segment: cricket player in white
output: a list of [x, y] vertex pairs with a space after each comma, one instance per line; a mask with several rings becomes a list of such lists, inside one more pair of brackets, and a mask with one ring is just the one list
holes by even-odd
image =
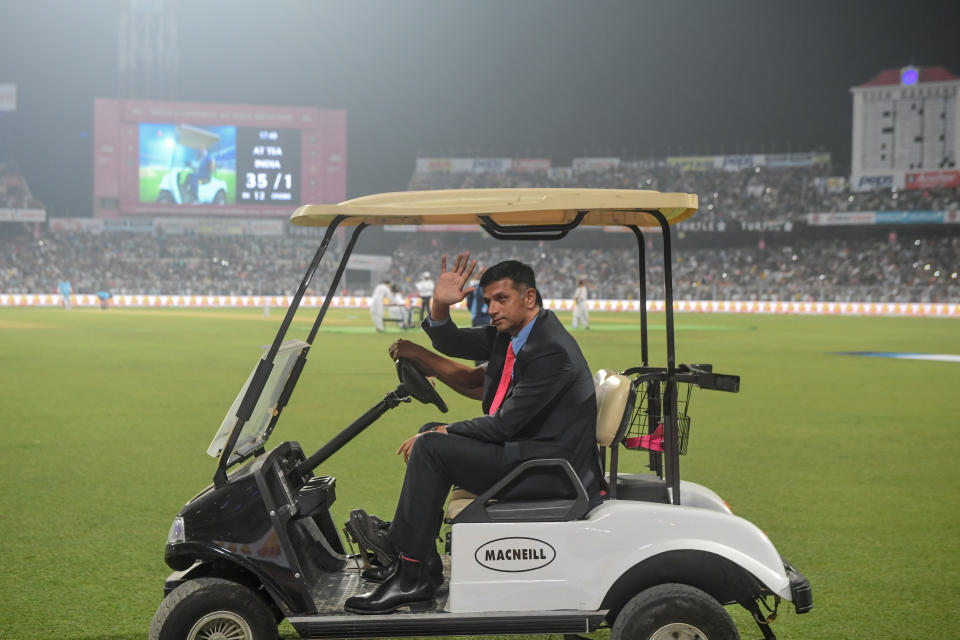
[[391, 298], [390, 282], [382, 282], [375, 287], [371, 296], [370, 309], [371, 317], [377, 332], [384, 332], [383, 322], [384, 318], [385, 300]]
[[586, 285], [587, 281], [584, 279], [580, 279], [574, 294], [573, 321], [573, 328], [577, 328], [581, 326], [585, 329], [589, 329], [589, 321], [587, 305], [588, 294]]

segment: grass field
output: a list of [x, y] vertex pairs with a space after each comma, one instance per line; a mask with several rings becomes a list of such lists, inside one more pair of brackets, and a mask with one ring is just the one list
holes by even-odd
[[[960, 366], [956, 363], [841, 356], [838, 351], [892, 351], [960, 354], [960, 323], [947, 319], [705, 315], [678, 316], [678, 361], [713, 363], [718, 371], [742, 375], [741, 394], [694, 391], [690, 451], [682, 461], [683, 478], [706, 484], [730, 502], [735, 512], [755, 522], [812, 582], [815, 608], [801, 617], [785, 606], [773, 628], [779, 638], [917, 639], [959, 637], [960, 599], [953, 591], [960, 568], [960, 419]], [[169, 569], [162, 562], [163, 547], [171, 520], [181, 506], [211, 480], [215, 461], [203, 454], [233, 398], [282, 316], [255, 311], [72, 310], [0, 308], [0, 380], [4, 446], [0, 447], [0, 639], [145, 639]], [[364, 311], [335, 311], [319, 335], [298, 387], [273, 439], [294, 439], [313, 451], [397, 384], [385, 348], [400, 332], [375, 334]], [[338, 477], [335, 517], [339, 523], [357, 506], [390, 518], [404, 467], [394, 452], [400, 441], [438, 413], [420, 404], [401, 406], [385, 416], [320, 470]], [[592, 368], [624, 368], [638, 364], [637, 315], [593, 314], [593, 330], [576, 333]], [[441, 388], [454, 417], [474, 414], [474, 404]], [[745, 638], [760, 637], [756, 628], [737, 607], [731, 609]], [[641, 470], [642, 456], [626, 452], [621, 458], [627, 470]], [[664, 344], [658, 333], [652, 347], [656, 363], [663, 363]], [[308, 318], [298, 319], [292, 338], [306, 335]], [[406, 336], [426, 344], [423, 334], [411, 331]], [[663, 316], [651, 317], [655, 329], [663, 327]]]

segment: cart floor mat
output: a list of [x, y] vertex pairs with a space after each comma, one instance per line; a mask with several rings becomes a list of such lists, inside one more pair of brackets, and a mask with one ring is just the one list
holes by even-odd
[[[361, 579], [361, 571], [358, 567], [357, 561], [351, 558], [346, 568], [339, 572], [324, 572], [311, 587], [311, 593], [319, 616], [343, 615], [345, 601], [350, 597], [368, 592], [374, 589], [377, 584]], [[435, 598], [437, 606], [433, 613], [446, 610], [449, 591], [450, 561], [449, 555], [442, 555], [444, 570], [444, 582], [438, 589]]]

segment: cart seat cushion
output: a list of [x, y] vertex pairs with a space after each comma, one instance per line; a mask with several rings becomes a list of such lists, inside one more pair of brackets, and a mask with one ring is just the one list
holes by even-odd
[[477, 495], [458, 487], [454, 487], [449, 495], [447, 503], [445, 516], [447, 521], [451, 521], [468, 505], [477, 497]]
[[622, 423], [631, 388], [630, 380], [626, 376], [610, 371], [601, 369], [594, 376], [595, 387], [598, 406], [598, 414], [596, 426], [596, 443], [607, 448], [612, 445]]

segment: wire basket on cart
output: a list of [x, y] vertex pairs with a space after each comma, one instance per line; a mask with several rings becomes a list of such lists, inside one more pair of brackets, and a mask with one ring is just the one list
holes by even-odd
[[[623, 443], [627, 449], [660, 452], [664, 451], [664, 395], [666, 383], [663, 379], [645, 380], [640, 379], [637, 393], [638, 399]], [[687, 452], [690, 429], [690, 419], [688, 411], [693, 385], [688, 383], [677, 383], [677, 413], [678, 453], [684, 456]]]

